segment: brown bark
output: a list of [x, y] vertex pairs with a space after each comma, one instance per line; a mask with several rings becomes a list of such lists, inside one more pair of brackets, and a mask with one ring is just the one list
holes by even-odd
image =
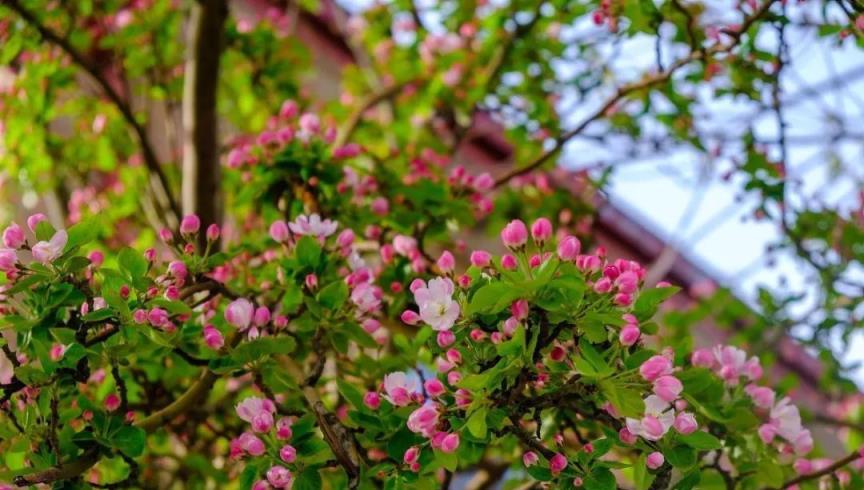
[[219, 144], [217, 99], [220, 58], [224, 41], [224, 27], [228, 14], [227, 0], [199, 0], [193, 4], [190, 16], [182, 111], [184, 138], [182, 176], [182, 208], [184, 215], [197, 214], [201, 220], [200, 246], [204, 245], [206, 239], [203, 230], [211, 224], [222, 224], [222, 208], [220, 186]]

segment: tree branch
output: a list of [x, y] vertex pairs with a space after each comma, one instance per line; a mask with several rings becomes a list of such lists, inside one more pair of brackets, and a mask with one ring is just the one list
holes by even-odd
[[[182, 113], [184, 137], [182, 175], [182, 205], [184, 214], [198, 214], [203, 226], [222, 223], [220, 188], [219, 144], [217, 100], [220, 58], [222, 50], [224, 25], [228, 15], [227, 0], [201, 0], [192, 4], [187, 55], [186, 59]], [[199, 233], [199, 247], [206, 247], [206, 234]]]
[[124, 119], [132, 129], [141, 149], [144, 162], [150, 173], [150, 184], [154, 195], [154, 199], [161, 208], [163, 216], [173, 220], [167, 224], [174, 227], [178, 222], [179, 209], [170, 188], [167, 177], [159, 164], [156, 154], [144, 127], [136, 118], [130, 106], [103, 75], [98, 66], [94, 64], [72, 46], [67, 40], [42, 24], [37, 16], [22, 5], [19, 0], [4, 0], [4, 5], [16, 12], [25, 22], [37, 30], [44, 40], [58, 47], [63, 51], [80, 67], [95, 80], [106, 96], [119, 111]]
[[631, 94], [651, 87], [669, 80], [676, 71], [695, 61], [707, 59], [711, 56], [730, 52], [738, 45], [743, 34], [758, 20], [767, 14], [770, 8], [777, 0], [767, 0], [760, 8], [744, 21], [737, 31], [723, 31], [732, 38], [728, 43], [715, 45], [710, 48], [691, 52], [689, 56], [683, 58], [671, 64], [666, 70], [647, 75], [638, 81], [620, 86], [613, 95], [606, 100], [600, 107], [575, 127], [563, 133], [556, 138], [554, 146], [523, 167], [515, 168], [496, 180], [495, 187], [500, 187], [516, 177], [529, 173], [543, 165], [559, 152], [568, 141], [580, 134], [595, 121], [601, 118], [624, 98]]
[[859, 450], [856, 450], [845, 457], [837, 461], [831, 465], [821, 470], [802, 475], [787, 481], [775, 489], [769, 488], [765, 490], [783, 490], [801, 483], [819, 478], [823, 476], [828, 475], [861, 458], [861, 454]]

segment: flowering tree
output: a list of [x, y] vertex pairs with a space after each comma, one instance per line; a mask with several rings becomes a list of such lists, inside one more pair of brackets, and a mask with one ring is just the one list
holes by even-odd
[[[0, 444], [5, 486], [71, 488], [457, 488], [571, 486], [591, 489], [800, 488], [864, 485], [857, 440], [850, 436], [848, 456], [826, 460], [792, 401], [755, 355], [730, 344], [696, 350], [681, 318], [668, 326], [657, 311], [679, 289], [665, 282], [646, 284], [643, 264], [608, 257], [589, 232], [593, 191], [604, 183], [585, 178], [578, 192], [553, 188], [545, 172], [564, 145], [596, 123], [636, 139], [643, 120], [661, 124], [672, 143], [703, 146], [684, 87], [705, 85], [723, 69], [731, 73], [710, 88], [756, 99], [775, 82], [783, 59], [756, 43], [757, 36], [796, 20], [796, 6], [773, 0], [744, 2], [733, 12], [737, 21], [720, 25], [704, 20], [702, 4], [679, 2], [447, 2], [430, 9], [445, 14], [441, 26], [424, 24], [435, 12], [419, 12], [409, 1], [376, 7], [346, 23], [346, 36], [360, 65], [346, 70], [340, 103], [316, 103], [299, 75], [305, 48], [285, 34], [314, 7], [224, 0], [79, 2], [4, 0], [0, 13], [1, 52], [11, 81], [3, 90], [2, 157], [15, 194], [39, 196], [47, 212], [8, 220], [0, 253], [3, 273]], [[832, 209], [789, 209], [781, 161], [742, 135], [745, 188], [764, 197], [762, 211], [782, 223], [792, 245], [822, 272], [829, 314], [848, 319], [825, 327], [850, 328], [860, 298], [841, 300], [836, 293], [844, 272], [862, 261], [860, 221]], [[676, 58], [604, 94], [599, 73], [567, 80], [554, 66], [574, 53], [560, 29], [587, 20], [602, 26], [600, 36], [631, 38], [672, 26]], [[474, 121], [482, 114], [498, 117], [518, 163], [494, 175], [455, 162]], [[826, 37], [861, 39], [857, 2], [828, 2], [815, 23]], [[575, 127], [559, 120], [555, 96], [570, 83], [603, 102]], [[751, 335], [762, 336], [777, 307], [756, 318]], [[587, 59], [596, 53], [587, 39], [576, 50]], [[833, 392], [849, 391], [849, 383], [834, 382]]]

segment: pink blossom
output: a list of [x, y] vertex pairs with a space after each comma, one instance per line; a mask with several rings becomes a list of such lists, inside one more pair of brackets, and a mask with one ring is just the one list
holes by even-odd
[[465, 408], [469, 406], [472, 402], [473, 396], [470, 391], [462, 388], [458, 388], [455, 393], [454, 396], [457, 407], [461, 408]]
[[775, 393], [772, 389], [765, 387], [761, 387], [755, 384], [751, 384], [745, 387], [745, 392], [749, 395], [757, 407], [765, 409], [769, 409], [774, 405]]
[[412, 432], [419, 433], [427, 437], [432, 436], [439, 420], [439, 413], [437, 407], [434, 403], [428, 403], [416, 409], [410, 414], [407, 422], [407, 426]]
[[365, 331], [370, 334], [374, 333], [376, 331], [381, 327], [381, 323], [377, 320], [373, 318], [368, 318], [363, 321], [361, 325], [364, 330]]
[[38, 241], [31, 249], [32, 256], [35, 260], [43, 264], [47, 264], [60, 256], [68, 240], [68, 233], [64, 230], [58, 230], [49, 241]]
[[405, 452], [403, 456], [403, 461], [407, 464], [411, 464], [416, 463], [419, 459], [420, 452], [420, 448], [416, 446], [410, 446]]
[[537, 464], [539, 461], [539, 457], [534, 451], [528, 451], [523, 454], [522, 459], [523, 463], [525, 467], [530, 467]]
[[116, 393], [112, 393], [105, 397], [104, 403], [106, 410], [112, 412], [118, 409], [121, 404], [121, 399]]
[[285, 222], [281, 220], [277, 220], [272, 223], [269, 228], [269, 234], [271, 238], [275, 241], [280, 243], [285, 242], [290, 238], [290, 232], [288, 226]]
[[208, 241], [213, 242], [217, 241], [219, 239], [221, 232], [219, 225], [215, 224], [210, 224], [207, 228], [206, 233], [206, 237]]
[[510, 222], [503, 228], [500, 235], [501, 239], [505, 246], [512, 249], [519, 248], [527, 242], [528, 232], [525, 223], [518, 219]]
[[514, 256], [509, 254], [502, 255], [501, 266], [506, 270], [515, 270], [518, 266], [517, 260]]
[[266, 447], [261, 439], [249, 432], [245, 432], [238, 437], [238, 446], [247, 453], [252, 456], [259, 456], [265, 453]]
[[811, 473], [813, 470], [813, 464], [810, 460], [799, 458], [794, 462], [793, 467], [798, 475], [805, 475]]
[[293, 463], [296, 459], [296, 449], [292, 446], [286, 444], [280, 448], [279, 455], [281, 460], [286, 463]]
[[273, 465], [266, 473], [268, 482], [275, 488], [279, 489], [290, 488], [293, 484], [293, 475], [288, 469], [278, 465]]
[[672, 373], [672, 362], [667, 357], [660, 355], [656, 355], [643, 362], [639, 369], [641, 375], [646, 381], [653, 382], [658, 378]]
[[546, 218], [541, 217], [532, 223], [531, 228], [531, 234], [534, 241], [541, 243], [546, 241], [551, 237], [553, 230], [551, 222]]
[[224, 315], [229, 324], [244, 332], [251, 324], [255, 309], [253, 304], [248, 300], [244, 298], [240, 298], [233, 301], [226, 307]]
[[764, 424], [759, 427], [757, 432], [761, 440], [766, 444], [770, 444], [776, 436], [777, 431], [774, 425], [770, 424]]
[[395, 406], [405, 406], [411, 403], [412, 396], [418, 389], [418, 384], [416, 379], [410, 378], [403, 372], [396, 371], [385, 376], [383, 382], [386, 399]]
[[629, 431], [626, 427], [619, 429], [619, 437], [622, 443], [629, 445], [635, 444], [637, 440], [637, 436]]
[[352, 301], [361, 313], [368, 313], [377, 310], [380, 306], [383, 293], [379, 287], [369, 283], [363, 283], [356, 286], [353, 290], [350, 297]]
[[456, 339], [455, 335], [452, 331], [448, 330], [443, 330], [438, 332], [436, 340], [439, 347], [444, 348], [448, 347], [454, 343]]
[[27, 225], [31, 232], [35, 233], [37, 226], [40, 222], [47, 221], [47, 216], [42, 213], [37, 213], [28, 217], [26, 221]]
[[485, 172], [476, 176], [473, 182], [473, 187], [475, 191], [481, 193], [486, 192], [490, 190], [494, 187], [495, 181], [489, 172]]
[[373, 213], [379, 216], [386, 216], [389, 211], [389, 203], [387, 199], [383, 197], [378, 197], [372, 201], [370, 207]]
[[659, 397], [665, 401], [672, 402], [678, 398], [683, 388], [682, 384], [676, 377], [669, 375], [665, 375], [656, 379], [653, 384], [653, 392]]
[[453, 271], [455, 267], [455, 259], [451, 252], [445, 250], [442, 253], [436, 263], [443, 273], [447, 274]]
[[424, 383], [424, 387], [428, 395], [434, 398], [436, 398], [442, 395], [446, 392], [446, 389], [442, 382], [436, 378], [433, 378], [428, 380]]
[[334, 233], [338, 227], [338, 222], [327, 219], [323, 219], [317, 214], [312, 214], [308, 216], [300, 215], [292, 222], [287, 224], [291, 231], [298, 235], [305, 235], [314, 236], [322, 240]]
[[135, 310], [133, 314], [133, 318], [134, 322], [138, 324], [142, 324], [148, 321], [148, 315], [147, 311], [139, 308]]
[[440, 448], [442, 452], [447, 453], [451, 453], [455, 451], [459, 447], [460, 443], [460, 436], [456, 433], [451, 433], [446, 435], [443, 439], [440, 444]]
[[265, 326], [270, 322], [271, 316], [269, 309], [263, 306], [256, 308], [255, 310], [253, 319], [256, 326]]
[[470, 258], [470, 263], [474, 266], [480, 268], [486, 267], [490, 264], [491, 260], [491, 254], [485, 251], [481, 250], [476, 250], [471, 253]]
[[420, 320], [420, 316], [415, 312], [411, 310], [404, 310], [400, 316], [401, 321], [409, 325], [416, 325]]
[[550, 465], [550, 470], [554, 476], [558, 474], [565, 469], [568, 464], [566, 457], [562, 453], [557, 453], [553, 455], [549, 461]]
[[167, 311], [157, 307], [153, 307], [148, 313], [147, 317], [149, 322], [152, 326], [159, 327], [165, 325], [169, 319]]
[[6, 248], [2, 248], [4, 249], [0, 249], [0, 271], [8, 272], [12, 272], [15, 270], [18, 259], [15, 250]]
[[518, 320], [523, 320], [528, 317], [529, 309], [529, 305], [527, 300], [521, 299], [512, 303], [510, 307], [510, 311], [514, 318]]
[[3, 231], [3, 242], [6, 247], [13, 249], [18, 249], [24, 244], [25, 240], [24, 232], [18, 224], [13, 222]]
[[180, 230], [181, 234], [187, 235], [191, 235], [196, 233], [199, 231], [201, 224], [200, 218], [194, 214], [183, 216], [180, 225]]
[[664, 463], [665, 459], [662, 453], [655, 451], [648, 455], [646, 459], [646, 466], [650, 469], [655, 470], [661, 467]]
[[435, 331], [449, 330], [458, 318], [460, 311], [459, 304], [451, 298], [454, 291], [454, 283], [448, 278], [442, 278], [438, 277], [429, 281], [427, 286], [419, 288], [414, 291], [414, 298], [420, 309], [419, 315], [423, 321], [432, 327]]
[[275, 405], [270, 399], [255, 397], [249, 397], [238, 404], [235, 408], [236, 412], [241, 419], [251, 424], [254, 431], [259, 433], [268, 432], [273, 425], [274, 421], [273, 415], [277, 409]]
[[208, 347], [214, 350], [221, 349], [224, 345], [224, 337], [220, 331], [211, 325], [206, 325], [203, 330], [203, 337], [205, 342]]
[[363, 401], [366, 407], [372, 410], [377, 410], [380, 406], [380, 397], [377, 392], [372, 391], [368, 391], [364, 396]]
[[619, 336], [619, 340], [622, 345], [627, 346], [631, 346], [635, 344], [638, 340], [641, 334], [640, 329], [636, 325], [630, 324], [626, 324], [621, 330]]
[[692, 413], [686, 412], [681, 412], [676, 417], [673, 425], [676, 430], [677, 431], [682, 434], [689, 434], [695, 432], [698, 428], [698, 423]]
[[574, 261], [581, 251], [581, 242], [574, 236], [567, 236], [562, 240], [560, 241], [557, 250], [559, 258], [564, 261]]
[[401, 235], [396, 235], [393, 239], [393, 247], [397, 254], [407, 257], [412, 256], [417, 250], [417, 241], [412, 237]]
[[290, 419], [286, 417], [282, 417], [276, 421], [276, 437], [282, 440], [287, 440], [291, 438], [293, 434], [292, 428], [292, 424]]
[[708, 349], [698, 349], [693, 352], [691, 356], [691, 363], [695, 366], [699, 367], [712, 368], [714, 365], [715, 359], [713, 353]]
[[662, 438], [674, 424], [675, 416], [668, 403], [656, 395], [651, 395], [645, 398], [645, 412], [644, 417], [640, 420], [629, 418], [625, 419], [625, 425], [629, 432], [642, 437], [647, 440], [653, 441]]

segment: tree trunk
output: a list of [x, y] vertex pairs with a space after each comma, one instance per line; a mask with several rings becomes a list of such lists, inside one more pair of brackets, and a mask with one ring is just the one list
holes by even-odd
[[222, 204], [220, 182], [219, 145], [217, 99], [220, 54], [222, 49], [224, 25], [228, 15], [227, 0], [199, 0], [193, 3], [189, 25], [182, 111], [184, 137], [183, 154], [182, 210], [184, 215], [196, 214], [200, 217], [202, 225], [199, 245], [203, 247], [206, 241], [204, 230], [211, 224], [222, 225]]

